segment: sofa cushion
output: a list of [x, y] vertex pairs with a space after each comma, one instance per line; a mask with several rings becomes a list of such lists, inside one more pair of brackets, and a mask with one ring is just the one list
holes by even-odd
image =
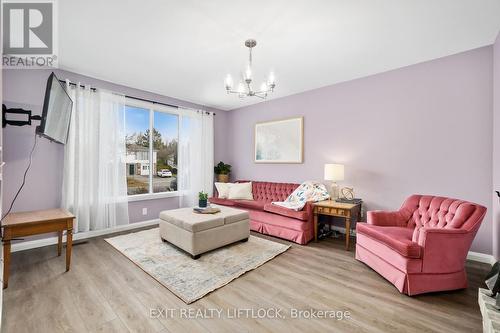
[[292, 218], [300, 220], [307, 221], [309, 217], [309, 214], [305, 211], [304, 210], [298, 211], [275, 205], [271, 203], [267, 203], [264, 207], [264, 210], [273, 213]]
[[258, 210], [260, 211], [264, 210], [264, 207], [266, 203], [262, 201], [248, 200], [231, 200], [233, 201], [235, 206], [238, 207], [246, 209]]
[[217, 197], [223, 199], [228, 199], [229, 189], [232, 184], [233, 183], [229, 183], [215, 182]]
[[210, 197], [208, 200], [210, 203], [222, 205], [227, 206], [234, 206], [235, 204], [234, 200], [225, 199], [221, 198], [214, 197]]
[[412, 241], [413, 229], [402, 227], [391, 227], [377, 226], [364, 223], [357, 223], [357, 233], [363, 234], [381, 243], [402, 255], [409, 258], [421, 258], [421, 246]]
[[252, 192], [252, 184], [253, 183], [250, 182], [246, 183], [236, 183], [232, 184], [229, 186], [228, 195], [227, 199], [240, 200], [254, 200], [254, 198]]

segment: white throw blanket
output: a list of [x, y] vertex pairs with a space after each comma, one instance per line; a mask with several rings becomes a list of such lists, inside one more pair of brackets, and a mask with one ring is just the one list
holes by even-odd
[[318, 182], [310, 181], [306, 181], [299, 186], [284, 202], [271, 202], [275, 205], [298, 211], [303, 209], [307, 202], [316, 202], [326, 200], [330, 198], [330, 196], [324, 184]]

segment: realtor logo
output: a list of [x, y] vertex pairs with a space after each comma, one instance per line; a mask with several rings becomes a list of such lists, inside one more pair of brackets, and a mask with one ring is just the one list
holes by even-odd
[[57, 58], [54, 53], [55, 48], [54, 45], [54, 1], [22, 2], [12, 1], [3, 1], [3, 66], [8, 67], [39, 68], [54, 67], [54, 63]]

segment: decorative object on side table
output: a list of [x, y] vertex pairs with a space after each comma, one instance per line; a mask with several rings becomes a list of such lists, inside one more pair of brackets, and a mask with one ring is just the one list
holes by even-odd
[[342, 198], [338, 198], [340, 199], [335, 200], [336, 202], [343, 203], [358, 204], [362, 203], [362, 199], [358, 198], [348, 199]]
[[207, 207], [208, 197], [208, 193], [202, 191], [198, 193], [199, 197], [199, 206], [200, 208], [204, 208]]
[[349, 250], [350, 240], [350, 232], [352, 219], [354, 218], [359, 220], [361, 216], [361, 203], [354, 204], [346, 203], [342, 203], [331, 200], [325, 200], [313, 204], [314, 222], [314, 231], [315, 241], [317, 241], [318, 229], [318, 215], [324, 215], [343, 218], [345, 221], [346, 243], [345, 248], [347, 252]]
[[350, 187], [343, 187], [340, 192], [340, 199], [353, 200], [355, 196], [354, 192], [354, 188]]
[[214, 167], [214, 172], [216, 175], [217, 182], [225, 183], [229, 183], [229, 178], [232, 166], [221, 161]]
[[331, 196], [333, 200], [335, 200], [339, 198], [339, 190], [338, 186], [335, 182], [344, 180], [344, 165], [340, 164], [325, 164], [324, 167], [324, 179], [328, 181], [332, 181], [331, 188]]
[[341, 194], [340, 198], [336, 199], [335, 201], [342, 203], [358, 204], [362, 203], [362, 199], [358, 198], [355, 198], [354, 189], [355, 188], [349, 187], [344, 187], [340, 190]]

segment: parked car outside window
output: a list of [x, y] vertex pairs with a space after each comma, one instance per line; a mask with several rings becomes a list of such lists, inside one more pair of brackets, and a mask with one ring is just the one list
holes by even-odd
[[162, 169], [158, 171], [157, 174], [160, 177], [172, 177], [172, 172], [170, 170], [166, 169]]

